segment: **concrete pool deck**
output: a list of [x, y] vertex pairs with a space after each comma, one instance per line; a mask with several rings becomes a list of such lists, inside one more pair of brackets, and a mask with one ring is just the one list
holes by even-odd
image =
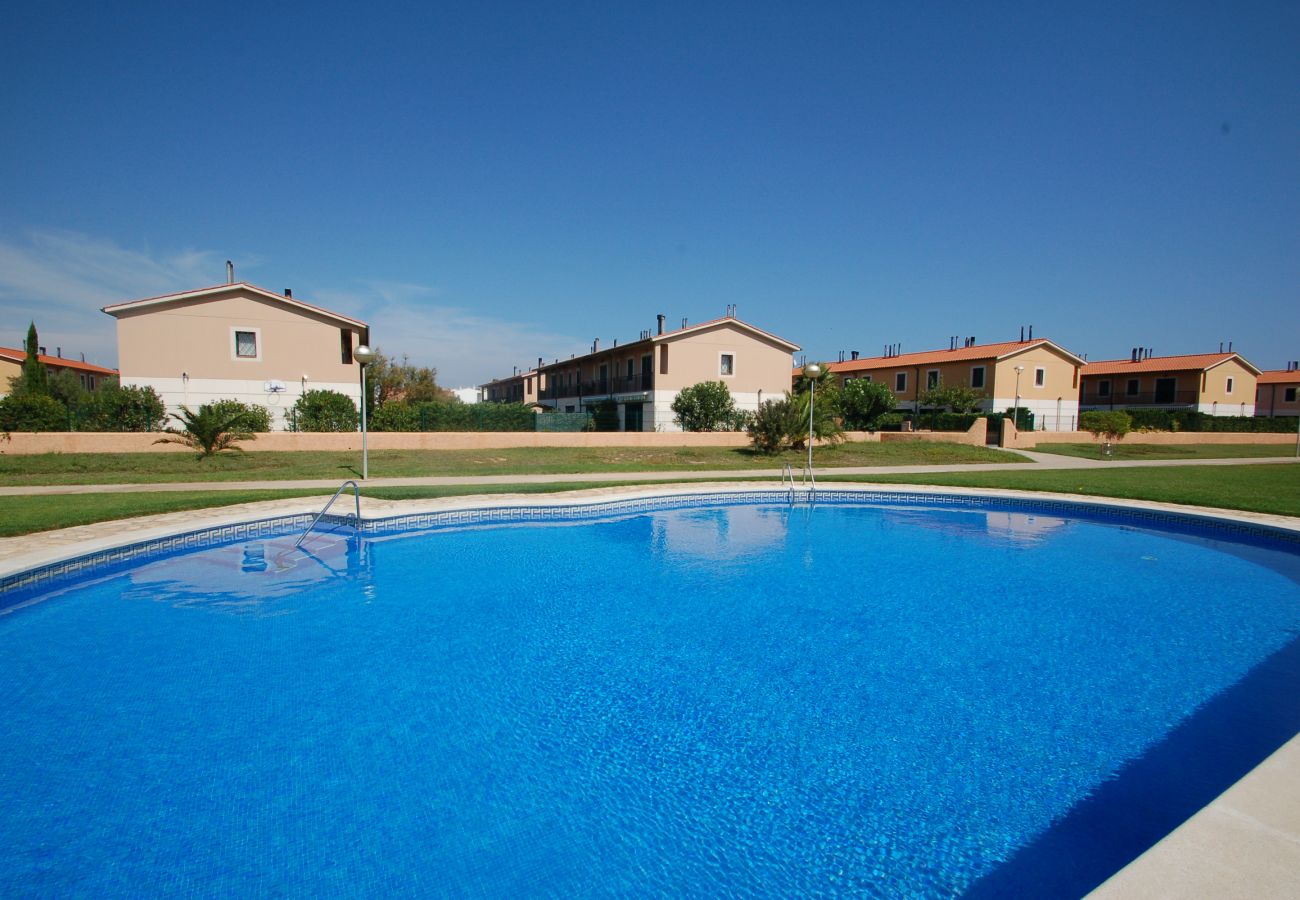
[[[1298, 735], [1153, 847], [1098, 888], [1092, 896], [1104, 898], [1293, 897], [1300, 882], [1300, 739]], [[319, 511], [322, 497], [316, 496], [162, 514], [0, 539], [0, 577], [82, 555], [161, 537], [257, 519]], [[598, 488], [554, 494], [502, 494], [396, 501], [362, 498], [362, 516], [367, 519], [417, 513], [504, 506], [546, 506], [594, 503], [619, 498], [781, 490], [779, 482], [729, 482]], [[1149, 502], [1038, 492], [915, 485], [835, 483], [823, 485], [823, 490], [1029, 498], [1035, 500], [1185, 513], [1300, 532], [1300, 518]], [[133, 484], [132, 490], [152, 490], [162, 486]], [[1276, 457], [1248, 462], [1279, 462]], [[86, 486], [71, 486], [74, 491], [92, 490]], [[627, 473], [618, 473], [619, 481], [631, 478]], [[337, 481], [319, 486], [333, 490]], [[1112, 467], [1118, 463], [1092, 463]]]

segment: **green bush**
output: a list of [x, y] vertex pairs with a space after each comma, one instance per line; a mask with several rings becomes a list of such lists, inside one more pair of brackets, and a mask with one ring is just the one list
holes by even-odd
[[419, 419], [418, 410], [408, 403], [389, 401], [375, 409], [367, 422], [368, 430], [379, 432], [414, 432], [419, 430]]
[[876, 430], [885, 431], [901, 431], [904, 415], [901, 413], [887, 413], [878, 417], [876, 421]]
[[77, 416], [76, 427], [83, 431], [110, 432], [146, 432], [159, 431], [166, 427], [167, 417], [163, 401], [152, 387], [122, 387], [115, 378], [103, 381], [98, 389], [87, 394]]
[[1134, 429], [1181, 432], [1291, 433], [1297, 430], [1297, 417], [1231, 416], [1218, 416], [1191, 410], [1131, 409], [1125, 411], [1130, 415]]
[[846, 428], [857, 430], [873, 430], [879, 428], [882, 418], [891, 413], [895, 406], [896, 397], [885, 383], [855, 379], [844, 384], [839, 393], [840, 412]]
[[377, 408], [367, 423], [368, 429], [376, 431], [431, 432], [480, 432], [484, 431], [511, 432], [535, 431], [537, 415], [529, 406], [519, 403], [488, 403], [466, 404], [454, 400], [414, 403], [390, 401]]
[[345, 395], [331, 390], [309, 390], [301, 395], [291, 410], [290, 421], [290, 430], [302, 432], [346, 432], [358, 430], [358, 411], [355, 403]]
[[731, 392], [722, 381], [700, 382], [681, 390], [671, 404], [676, 423], [685, 431], [695, 432], [735, 430], [739, 420]]
[[238, 430], [246, 432], [259, 433], [265, 433], [271, 431], [271, 415], [269, 410], [261, 405], [247, 404], [235, 399], [221, 399], [208, 404], [219, 418], [226, 419], [236, 415], [241, 416], [242, 424]]
[[0, 399], [0, 431], [9, 432], [57, 432], [69, 430], [69, 416], [66, 408], [61, 402], [46, 394], [34, 393], [15, 393]]
[[613, 432], [619, 430], [618, 409], [618, 404], [611, 399], [605, 399], [592, 404], [588, 408], [590, 415], [590, 430], [600, 432]]
[[799, 404], [788, 394], [781, 399], [764, 401], [750, 422], [747, 430], [754, 447], [758, 452], [770, 455], [777, 453], [790, 443], [791, 434], [807, 425], [800, 413]]
[[1083, 412], [1080, 417], [1080, 424], [1082, 429], [1090, 432], [1099, 439], [1103, 437], [1108, 441], [1122, 439], [1131, 429], [1132, 422], [1130, 416], [1124, 411], [1094, 411]]
[[964, 432], [969, 430], [974, 423], [981, 416], [971, 414], [932, 411], [923, 412], [917, 416], [916, 423], [917, 427], [929, 429], [938, 432]]

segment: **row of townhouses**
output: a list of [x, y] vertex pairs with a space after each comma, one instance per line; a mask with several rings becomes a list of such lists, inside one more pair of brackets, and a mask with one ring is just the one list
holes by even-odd
[[[278, 427], [287, 427], [287, 412], [306, 390], [327, 388], [360, 401], [359, 368], [353, 350], [371, 341], [368, 323], [297, 300], [290, 290], [275, 292], [234, 280], [230, 267], [226, 284], [106, 306], [103, 311], [116, 320], [121, 384], [154, 387], [171, 412], [228, 397], [267, 407]], [[949, 338], [947, 348], [905, 353], [894, 347], [871, 359], [852, 351], [828, 366], [840, 384], [859, 378], [888, 384], [900, 410], [919, 410], [924, 391], [939, 385], [970, 387], [985, 394], [988, 411], [1020, 405], [1034, 412], [1038, 429], [1074, 430], [1081, 410], [1140, 407], [1196, 410], [1217, 415], [1297, 415], [1300, 366], [1264, 372], [1230, 349], [1215, 353], [1160, 357], [1136, 347], [1127, 359], [1090, 362], [1050, 340], [1031, 336], [1008, 342], [977, 344], [974, 338]], [[731, 306], [722, 318], [668, 329], [663, 315], [634, 341], [602, 347], [595, 341], [587, 354], [551, 361], [480, 386], [479, 394], [485, 401], [530, 403], [537, 411], [582, 412], [612, 400], [622, 431], [676, 431], [671, 405], [680, 390], [706, 380], [726, 383], [739, 409], [751, 411], [791, 389], [799, 345], [740, 320]], [[72, 370], [89, 390], [119, 371], [63, 357], [61, 350], [40, 357], [52, 370]], [[0, 394], [19, 371], [25, 351], [0, 347]]]

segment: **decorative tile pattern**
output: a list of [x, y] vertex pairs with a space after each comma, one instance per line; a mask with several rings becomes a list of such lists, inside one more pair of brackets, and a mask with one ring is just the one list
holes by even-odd
[[[919, 507], [960, 507], [974, 510], [1052, 513], [1095, 521], [1120, 522], [1263, 542], [1300, 550], [1300, 531], [1201, 515], [1085, 501], [1052, 500], [1023, 497], [917, 493], [883, 490], [821, 489], [815, 493], [815, 503], [905, 505]], [[578, 521], [694, 506], [774, 504], [791, 502], [790, 490], [776, 490], [679, 494], [564, 505], [491, 507], [410, 514], [363, 521], [361, 534], [390, 535], [407, 531], [521, 522]], [[314, 515], [305, 513], [198, 530], [88, 554], [0, 578], [0, 596], [38, 587], [49, 588], [66, 579], [91, 575], [183, 551], [300, 531], [310, 524]], [[354, 526], [354, 516], [331, 514], [322, 517], [316, 528]], [[808, 504], [808, 491], [796, 489], [793, 503]], [[0, 611], [13, 604], [0, 603]]]

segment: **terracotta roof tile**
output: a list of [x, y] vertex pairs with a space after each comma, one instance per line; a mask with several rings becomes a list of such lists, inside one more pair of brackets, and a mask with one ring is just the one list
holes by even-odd
[[939, 350], [920, 351], [889, 357], [877, 357], [828, 363], [828, 367], [833, 373], [846, 374], [862, 371], [913, 367], [951, 362], [959, 362], [986, 359], [1000, 359], [1015, 353], [1041, 346], [1047, 345], [1064, 350], [1047, 339], [1038, 338], [1030, 341], [1015, 341]]
[[1231, 359], [1241, 359], [1237, 353], [1210, 353], [1175, 356], [1152, 357], [1134, 362], [1130, 359], [1123, 359], [1089, 362], [1081, 373], [1086, 376], [1172, 371], [1205, 370]]
[[[91, 373], [107, 375], [118, 375], [117, 370], [75, 360], [54, 356], [38, 354], [38, 360], [48, 366], [52, 366]], [[0, 347], [0, 357], [22, 363], [26, 358], [26, 350]]]
[[1257, 383], [1262, 384], [1300, 384], [1300, 371], [1273, 370], [1269, 370], [1261, 373], [1257, 379]]

